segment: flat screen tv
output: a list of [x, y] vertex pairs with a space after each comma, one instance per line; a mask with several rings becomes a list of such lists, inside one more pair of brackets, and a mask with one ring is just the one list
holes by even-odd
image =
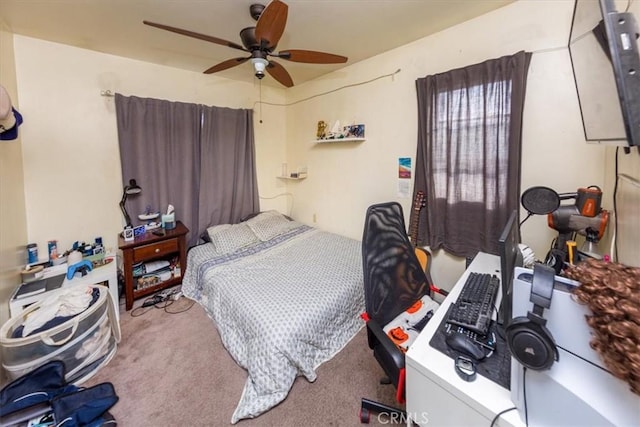
[[497, 322], [506, 328], [512, 317], [512, 297], [514, 268], [518, 266], [522, 268], [523, 262], [522, 254], [519, 248], [520, 238], [520, 234], [517, 210], [513, 210], [499, 238], [499, 252], [501, 264], [501, 292], [502, 298], [498, 314]]
[[638, 51], [637, 35], [638, 31], [633, 10], [640, 14], [640, 2], [605, 0], [576, 0], [569, 41], [569, 50], [582, 118], [586, 141], [629, 146], [640, 146], [640, 57]]

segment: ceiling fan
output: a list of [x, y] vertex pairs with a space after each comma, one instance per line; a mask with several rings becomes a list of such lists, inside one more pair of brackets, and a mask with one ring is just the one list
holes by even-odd
[[191, 37], [248, 52], [249, 56], [229, 59], [213, 66], [203, 72], [206, 74], [210, 74], [231, 68], [250, 60], [255, 70], [255, 75], [259, 80], [264, 77], [265, 70], [282, 85], [291, 88], [294, 84], [292, 78], [283, 66], [267, 57], [275, 57], [294, 62], [318, 64], [333, 64], [346, 62], [349, 58], [342, 56], [323, 52], [306, 50], [292, 49], [274, 52], [286, 26], [288, 7], [285, 3], [279, 0], [272, 0], [266, 7], [261, 4], [251, 4], [250, 9], [250, 14], [257, 22], [256, 27], [247, 27], [240, 31], [242, 45], [219, 38], [144, 20], [144, 24]]

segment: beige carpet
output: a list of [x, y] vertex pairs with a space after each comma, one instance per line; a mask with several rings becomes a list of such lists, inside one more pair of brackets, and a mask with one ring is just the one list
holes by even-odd
[[[214, 324], [198, 304], [194, 304], [189, 311], [171, 315], [167, 311], [179, 311], [190, 306], [192, 301], [182, 298], [165, 310], [152, 308], [139, 317], [132, 317], [130, 312], [121, 311], [122, 340], [115, 356], [109, 364], [83, 385], [88, 386], [102, 382], [112, 382], [120, 399], [111, 411], [120, 426], [228, 426], [233, 412], [239, 400], [247, 376], [245, 371], [237, 365], [223, 347]], [[392, 385], [380, 385], [379, 381], [383, 374], [367, 345], [364, 327], [346, 347], [332, 359], [319, 367], [317, 380], [312, 384], [302, 377], [298, 377], [286, 400], [276, 407], [254, 419], [240, 421], [237, 425], [242, 427], [265, 426], [359, 426], [360, 397], [365, 397], [393, 405], [395, 391]], [[371, 425], [389, 425], [388, 420], [378, 420], [374, 414]]]

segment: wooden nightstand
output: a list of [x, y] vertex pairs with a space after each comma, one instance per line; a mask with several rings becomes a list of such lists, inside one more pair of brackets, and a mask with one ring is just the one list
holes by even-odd
[[[118, 244], [123, 256], [123, 272], [125, 280], [126, 310], [130, 310], [135, 299], [154, 293], [165, 288], [180, 284], [182, 279], [182, 273], [186, 271], [186, 235], [190, 230], [178, 220], [175, 228], [170, 230], [157, 229], [165, 235], [156, 235], [150, 231], [132, 241], [126, 242], [121, 235]], [[133, 275], [133, 265], [140, 262], [166, 260], [171, 261], [174, 257], [178, 259], [179, 268], [174, 269], [176, 273], [164, 281], [145, 286], [139, 286]]]

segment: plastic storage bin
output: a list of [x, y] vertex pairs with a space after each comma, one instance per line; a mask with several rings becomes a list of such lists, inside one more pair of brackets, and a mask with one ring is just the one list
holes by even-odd
[[[83, 286], [89, 290], [98, 289], [99, 295], [96, 301], [85, 310], [64, 322], [47, 330], [24, 337], [12, 338], [14, 331], [22, 326], [27, 317], [51, 303], [48, 298], [29, 307], [19, 315], [8, 320], [0, 329], [0, 346], [3, 366], [9, 378], [13, 380], [51, 360], [62, 360], [65, 364], [67, 382], [76, 384], [86, 380], [114, 356], [120, 337], [120, 330], [107, 288], [102, 286]], [[56, 298], [64, 298], [65, 292], [76, 291], [76, 287], [62, 289], [56, 294]]]

